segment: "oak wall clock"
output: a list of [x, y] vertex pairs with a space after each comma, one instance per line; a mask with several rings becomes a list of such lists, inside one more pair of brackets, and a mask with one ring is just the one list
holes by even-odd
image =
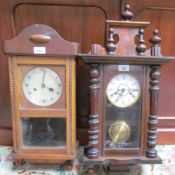
[[36, 163], [57, 163], [66, 160], [74, 159], [76, 155], [76, 115], [75, 110], [76, 106], [75, 101], [75, 57], [79, 50], [79, 44], [68, 42], [61, 38], [57, 32], [47, 25], [35, 24], [26, 28], [16, 37], [11, 40], [6, 40], [4, 43], [4, 49], [6, 54], [9, 55], [9, 75], [11, 99], [12, 116], [13, 124], [13, 134], [14, 154], [14, 158], [18, 160], [27, 160]]
[[107, 30], [106, 45], [106, 50], [97, 44], [93, 44], [90, 54], [81, 54], [80, 57], [91, 67], [90, 74], [90, 90], [91, 108], [89, 118], [89, 142], [85, 153], [84, 162], [89, 163], [94, 163], [109, 164], [108, 170], [113, 171], [119, 169], [122, 164], [124, 169], [129, 165], [141, 163], [160, 163], [161, 161], [157, 155], [156, 147], [157, 117], [157, 111], [159, 84], [160, 72], [160, 66], [168, 62], [174, 58], [166, 57], [162, 57], [159, 44], [161, 40], [156, 29], [153, 33], [153, 36], [151, 40], [152, 45], [151, 49], [147, 49], [144, 40], [144, 28], [150, 23], [146, 22], [142, 22], [130, 21], [132, 14], [129, 10], [129, 6], [127, 4], [126, 10], [123, 14], [124, 21], [106, 21]]

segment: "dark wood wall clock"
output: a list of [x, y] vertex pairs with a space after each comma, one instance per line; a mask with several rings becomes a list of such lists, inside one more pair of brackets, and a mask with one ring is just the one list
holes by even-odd
[[157, 130], [157, 111], [160, 71], [160, 66], [170, 61], [173, 58], [167, 57], [162, 57], [159, 44], [161, 40], [158, 34], [158, 30], [154, 30], [151, 42], [152, 44], [151, 49], [147, 49], [144, 40], [144, 29], [150, 22], [141, 22], [131, 21], [133, 15], [129, 10], [128, 4], [122, 14], [123, 21], [106, 21], [107, 30], [106, 45], [106, 50], [99, 45], [94, 44], [90, 53], [79, 55], [91, 67], [90, 74], [91, 79], [90, 82], [91, 108], [89, 118], [89, 142], [85, 154], [84, 161], [87, 162], [107, 164], [111, 165], [108, 170], [113, 171], [119, 167], [115, 164], [125, 166], [141, 163], [160, 163], [161, 161], [157, 154], [155, 147], [157, 142], [156, 136]]
[[4, 43], [4, 49], [6, 54], [9, 55], [9, 75], [11, 99], [13, 130], [14, 158], [18, 160], [27, 160], [36, 163], [57, 163], [66, 160], [74, 159], [76, 155], [76, 124], [75, 83], [75, 57], [79, 50], [79, 44], [68, 42], [61, 38], [57, 32], [47, 25], [35, 24], [36, 25], [29, 26], [16, 37], [11, 40], [6, 40]]

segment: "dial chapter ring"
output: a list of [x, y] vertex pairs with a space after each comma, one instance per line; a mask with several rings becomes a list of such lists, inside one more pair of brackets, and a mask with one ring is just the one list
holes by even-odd
[[137, 79], [133, 76], [129, 74], [122, 73], [112, 77], [110, 81], [108, 82], [106, 90], [106, 95], [110, 102], [115, 106], [121, 108], [125, 108], [130, 106], [136, 103], [140, 96], [140, 92], [141, 90], [140, 85]]

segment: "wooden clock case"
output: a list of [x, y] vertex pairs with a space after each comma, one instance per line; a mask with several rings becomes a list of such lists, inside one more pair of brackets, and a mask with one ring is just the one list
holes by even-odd
[[[106, 49], [97, 44], [92, 45], [92, 48], [89, 54], [82, 54], [78, 56], [83, 59], [86, 64], [90, 65], [90, 103], [91, 105], [89, 119], [89, 140], [87, 148], [85, 150], [84, 162], [86, 163], [110, 165], [107, 169], [112, 172], [114, 169], [114, 175], [122, 165], [124, 170], [129, 165], [144, 163], [152, 164], [161, 163], [161, 160], [157, 154], [155, 147], [157, 143], [156, 132], [157, 134], [157, 122], [158, 124], [157, 116], [160, 69], [161, 65], [165, 64], [174, 59], [175, 58], [162, 56], [161, 52], [160, 43], [161, 39], [158, 35], [158, 30], [153, 31], [153, 36], [150, 41], [152, 45], [150, 49], [147, 49], [144, 38], [144, 29], [150, 22], [141, 22], [131, 21], [132, 17], [132, 14], [129, 10], [128, 4], [122, 14], [123, 21], [116, 21], [106, 20]], [[128, 140], [134, 144], [119, 144], [106, 146], [106, 142], [108, 138], [108, 130], [107, 123], [114, 121], [117, 119], [121, 120], [120, 113], [123, 110], [119, 108], [115, 111], [108, 109], [108, 105], [112, 106], [108, 101], [106, 95], [106, 89], [107, 85], [113, 76], [120, 74], [121, 73], [133, 75], [139, 82], [141, 90], [141, 94], [138, 101], [133, 105], [127, 108], [125, 118], [126, 122], [130, 123], [131, 134], [133, 138]], [[132, 130], [136, 130], [135, 134], [132, 134]], [[125, 70], [119, 70], [121, 66]]]
[[[13, 127], [13, 144], [14, 152], [13, 157], [18, 160], [26, 160], [33, 163], [50, 164], [61, 162], [67, 160], [75, 159], [76, 155], [76, 95], [75, 91], [76, 79], [76, 67], [75, 57], [79, 51], [79, 44], [66, 41], [60, 37], [60, 35], [53, 29], [47, 25], [39, 24], [35, 24], [26, 28], [16, 37], [11, 40], [4, 41], [4, 49], [6, 54], [9, 55], [9, 75], [11, 99], [11, 103]], [[36, 67], [46, 67], [52, 70], [57, 74], [58, 74], [62, 83], [62, 93], [60, 98], [53, 104], [46, 106], [39, 106], [31, 103], [25, 96], [23, 90], [22, 82], [27, 72]], [[54, 136], [48, 136], [48, 125], [51, 131], [53, 127]], [[40, 139], [41, 143], [35, 142], [35, 138]], [[46, 133], [41, 132], [45, 129]], [[58, 136], [56, 141], [54, 138]], [[47, 140], [49, 144], [46, 144]]]

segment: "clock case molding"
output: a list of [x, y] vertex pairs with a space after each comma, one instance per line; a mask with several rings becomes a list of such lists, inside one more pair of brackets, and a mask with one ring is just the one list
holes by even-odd
[[[8, 55], [10, 88], [11, 100], [12, 121], [13, 129], [13, 145], [14, 151], [13, 158], [19, 160], [27, 160], [36, 163], [57, 163], [61, 161], [75, 159], [76, 155], [76, 103], [75, 82], [76, 74], [75, 63], [76, 65], [75, 57], [79, 52], [79, 44], [66, 41], [60, 37], [60, 35], [53, 29], [47, 25], [39, 24], [35, 24], [26, 28], [16, 37], [10, 40], [4, 40], [4, 52]], [[28, 102], [25, 97], [20, 84], [26, 73], [33, 67], [40, 67], [42, 66], [52, 68], [57, 73], [58, 73], [62, 82], [62, 89], [63, 93], [58, 101], [51, 105], [46, 107], [40, 107]], [[23, 145], [22, 134], [22, 119], [24, 119], [29, 116], [33, 119], [49, 118], [54, 120], [65, 119], [66, 123], [66, 132], [65, 130], [66, 137], [65, 146], [60, 146], [52, 147], [52, 145], [46, 146], [27, 146]], [[34, 54], [34, 47], [41, 48], [45, 48], [45, 53], [38, 51]]]
[[[157, 115], [160, 71], [160, 67], [174, 59], [173, 57], [162, 57], [160, 43], [161, 39], [158, 35], [158, 30], [153, 31], [153, 36], [150, 40], [152, 45], [150, 49], [146, 48], [144, 37], [144, 30], [149, 24], [149, 22], [143, 22], [131, 21], [132, 15], [129, 11], [129, 6], [126, 6], [122, 17], [123, 21], [106, 20], [106, 49], [97, 44], [93, 44], [91, 50], [88, 54], [82, 54], [78, 56], [91, 67], [90, 72], [90, 102], [89, 129], [88, 133], [89, 137], [88, 145], [85, 150], [84, 162], [89, 163], [89, 162], [94, 163], [116, 165], [114, 164], [123, 165], [131, 165], [141, 163], [161, 163], [161, 159], [159, 157], [155, 148], [157, 143], [157, 123], [158, 125]], [[121, 149], [119, 148], [105, 149], [105, 125], [106, 121], [105, 119], [106, 115], [105, 110], [106, 100], [105, 93], [106, 81], [110, 82], [110, 75], [113, 70], [112, 69], [116, 70], [118, 65], [129, 65], [131, 69], [131, 75], [134, 74], [137, 78], [139, 77], [139, 83], [141, 83], [141, 108], [140, 135], [139, 148], [125, 148]], [[140, 73], [137, 69], [141, 69]], [[119, 72], [115, 71], [117, 75]]]

